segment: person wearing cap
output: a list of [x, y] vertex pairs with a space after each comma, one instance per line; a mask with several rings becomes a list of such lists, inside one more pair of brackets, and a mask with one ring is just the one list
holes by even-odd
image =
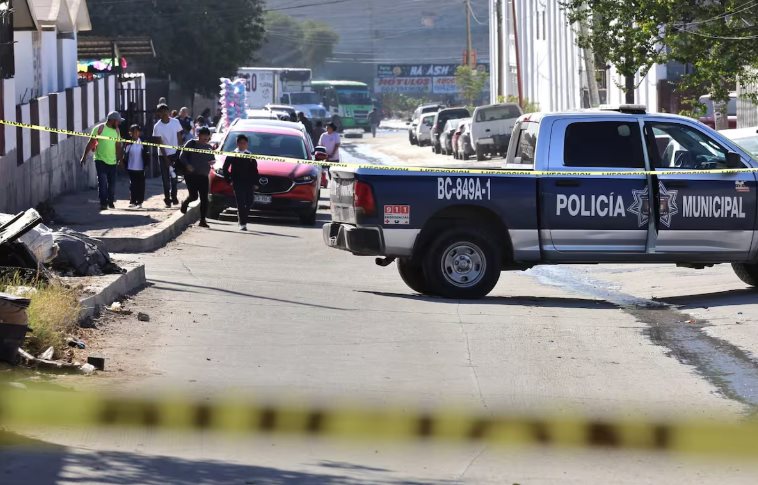
[[94, 152], [94, 159], [96, 167], [100, 205], [100, 211], [115, 207], [115, 190], [118, 161], [122, 159], [122, 144], [116, 140], [120, 140], [119, 127], [122, 120], [120, 112], [114, 111], [108, 114], [106, 122], [98, 125], [93, 128], [90, 139], [79, 162], [84, 166], [89, 152]]
[[166, 145], [159, 149], [161, 174], [162, 178], [164, 193], [164, 202], [166, 207], [170, 208], [172, 204], [179, 205], [177, 193], [177, 179], [173, 167], [177, 159], [177, 147], [183, 146], [183, 128], [178, 120], [169, 116], [169, 109], [167, 105], [163, 104], [157, 106], [157, 110], [160, 119], [155, 124], [153, 130], [153, 137], [158, 144]]

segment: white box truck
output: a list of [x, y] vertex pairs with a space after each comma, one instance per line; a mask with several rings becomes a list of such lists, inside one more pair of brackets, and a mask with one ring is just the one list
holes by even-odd
[[238, 69], [237, 76], [246, 80], [247, 109], [261, 109], [269, 105], [282, 104], [292, 106], [299, 112], [305, 113], [307, 117], [314, 121], [318, 120], [327, 121], [328, 115], [319, 95], [311, 90], [312, 70], [304, 68], [282, 68], [244, 67]]

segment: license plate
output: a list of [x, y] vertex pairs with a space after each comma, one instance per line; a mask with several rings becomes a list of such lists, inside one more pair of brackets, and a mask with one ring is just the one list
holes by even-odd
[[270, 204], [272, 201], [272, 196], [270, 195], [260, 195], [256, 194], [255, 196], [254, 194], [254, 201], [255, 203], [266, 204]]

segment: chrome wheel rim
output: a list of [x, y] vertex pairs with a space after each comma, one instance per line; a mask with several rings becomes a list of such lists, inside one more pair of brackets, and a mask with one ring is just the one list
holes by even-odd
[[447, 282], [457, 287], [466, 288], [474, 286], [482, 280], [486, 271], [486, 259], [482, 250], [477, 245], [470, 242], [458, 242], [451, 245], [443, 252], [443, 256], [441, 260], [441, 266], [442, 272]]

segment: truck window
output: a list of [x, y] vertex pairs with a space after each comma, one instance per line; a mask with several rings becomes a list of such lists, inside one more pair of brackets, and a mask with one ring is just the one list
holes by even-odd
[[[650, 122], [645, 124], [648, 135], [649, 152], [653, 166], [660, 168], [679, 168], [701, 170], [726, 168], [726, 157], [727, 151], [715, 141], [704, 133], [696, 129], [683, 124], [675, 123]], [[656, 145], [652, 144], [650, 134], [652, 134]], [[665, 147], [662, 142], [666, 142]]]
[[505, 105], [507, 106], [499, 106], [481, 109], [476, 113], [476, 121], [481, 122], [494, 121], [506, 119], [517, 118], [521, 116], [520, 110], [515, 106]]
[[635, 122], [627, 121], [600, 121], [598, 122], [578, 122], [568, 125], [565, 132], [564, 153], [564, 165], [574, 167], [607, 167], [644, 168], [643, 148], [639, 125]]
[[534, 164], [538, 129], [539, 123], [527, 122], [522, 124], [521, 128], [519, 131], [514, 163], [528, 164], [530, 165]]

